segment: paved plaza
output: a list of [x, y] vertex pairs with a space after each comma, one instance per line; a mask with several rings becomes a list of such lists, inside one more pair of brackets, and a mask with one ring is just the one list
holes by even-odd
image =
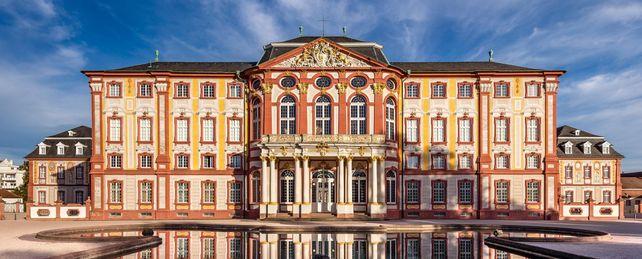
[[[628, 220], [622, 221], [516, 221], [473, 220], [405, 220], [401, 221], [335, 221], [259, 222], [267, 226], [325, 226], [329, 225], [336, 226], [380, 226], [389, 227], [415, 225], [462, 224], [524, 225], [533, 226], [562, 227], [610, 232], [613, 238], [611, 241], [595, 243], [531, 243], [541, 246], [571, 253], [600, 258], [638, 258], [642, 247], [642, 221]], [[102, 225], [114, 225], [168, 222], [187, 222], [185, 221], [69, 221], [65, 222], [57, 221], [28, 221], [20, 220], [16, 221], [6, 220], [0, 222], [0, 258], [39, 258], [79, 251], [106, 245], [108, 243], [78, 243], [47, 241], [35, 239], [35, 233], [45, 230], [76, 227], [82, 227]], [[250, 220], [216, 220], [214, 221], [189, 221], [193, 222], [238, 225], [256, 225], [258, 221]]]

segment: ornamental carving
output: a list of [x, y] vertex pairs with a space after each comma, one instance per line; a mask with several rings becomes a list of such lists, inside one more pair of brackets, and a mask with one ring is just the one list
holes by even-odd
[[298, 84], [297, 88], [298, 88], [301, 94], [307, 94], [307, 92], [309, 85], [305, 83], [301, 83], [299, 84]]
[[347, 55], [341, 52], [335, 47], [329, 44], [328, 42], [321, 41], [316, 44], [305, 48], [302, 54], [296, 56], [288, 59], [276, 65], [275, 67], [369, 67], [367, 63]]
[[383, 84], [375, 83], [374, 85], [373, 83], [373, 87], [372, 85], [375, 94], [379, 94], [383, 93], [384, 88], [385, 90], [385, 85]]
[[272, 90], [272, 84], [266, 83], [261, 86], [262, 88], [263, 93], [266, 94], [271, 94]]
[[336, 85], [337, 88], [339, 93], [341, 94], [345, 94], [346, 93], [347, 85], [339, 83], [339, 84]]

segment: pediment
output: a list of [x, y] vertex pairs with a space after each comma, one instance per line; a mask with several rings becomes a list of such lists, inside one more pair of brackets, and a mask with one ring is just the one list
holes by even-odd
[[352, 53], [348, 50], [342, 49], [334, 44], [323, 40], [318, 40], [305, 45], [300, 48], [292, 51], [297, 51], [298, 53], [275, 64], [273, 67], [280, 68], [343, 68], [347, 67], [352, 68], [368, 68], [373, 66], [370, 63], [365, 61], [355, 53]]

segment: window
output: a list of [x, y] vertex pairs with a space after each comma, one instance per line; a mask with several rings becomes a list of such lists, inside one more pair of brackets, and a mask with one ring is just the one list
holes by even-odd
[[393, 99], [389, 97], [386, 101], [386, 112], [385, 116], [386, 132], [386, 139], [389, 140], [395, 140], [395, 124], [396, 112], [395, 103]]
[[459, 203], [469, 204], [472, 203], [472, 182], [467, 180], [463, 180], [458, 182], [458, 193], [459, 193], [458, 197]]
[[202, 258], [205, 259], [212, 259], [216, 258], [215, 253], [215, 238], [204, 238], [201, 240], [202, 244], [202, 249], [203, 253]]
[[84, 202], [84, 195], [83, 191], [75, 191], [74, 195], [75, 199], [74, 198], [76, 204], [83, 204]]
[[152, 155], [148, 155], [146, 154], [140, 156], [140, 168], [145, 168], [147, 169], [152, 168]]
[[177, 250], [176, 255], [177, 253], [177, 259], [185, 259], [189, 258], [189, 239], [187, 238], [177, 238], [176, 241]]
[[261, 104], [259, 99], [258, 98], [253, 101], [252, 106], [252, 135], [253, 139], [259, 139], [261, 134], [261, 112], [260, 114], [261, 108]]
[[64, 155], [65, 153], [65, 146], [61, 145], [60, 145], [58, 146], [57, 147], [57, 155]]
[[406, 244], [406, 257], [404, 258], [413, 259], [417, 259], [421, 258], [420, 255], [420, 240], [418, 239], [407, 239]]
[[66, 202], [65, 195], [65, 191], [63, 190], [58, 190], [57, 193], [57, 201], [59, 201], [65, 203], [66, 203], [65, 200]]
[[447, 182], [442, 180], [437, 180], [432, 182], [433, 188], [432, 193], [433, 203], [445, 203], [446, 201], [446, 186]]
[[189, 98], [189, 85], [185, 83], [180, 83], [176, 84], [176, 98]]
[[445, 125], [446, 119], [438, 118], [436, 118], [432, 120], [432, 141], [435, 143], [441, 143], [445, 142]]
[[322, 96], [317, 99], [315, 109], [315, 115], [316, 135], [331, 135], [331, 116], [332, 112], [330, 98], [326, 96]]
[[532, 82], [526, 84], [526, 97], [539, 97], [539, 84]]
[[407, 158], [407, 168], [412, 169], [418, 169], [419, 167], [419, 156], [417, 155], [409, 155]]
[[602, 169], [602, 175], [604, 180], [609, 180], [611, 177], [610, 166], [603, 166]]
[[280, 240], [279, 243], [279, 259], [294, 259], [295, 257], [294, 245], [292, 240]]
[[573, 177], [573, 166], [569, 165], [568, 165], [566, 166], [565, 167], [565, 179], [572, 179]]
[[119, 182], [113, 181], [109, 183], [110, 195], [110, 203], [122, 203], [122, 182]]
[[386, 203], [388, 203], [392, 204], [396, 203], [396, 175], [394, 171], [388, 171], [386, 174]]
[[407, 203], [419, 203], [419, 181], [411, 180], [406, 182], [406, 195]]
[[151, 142], [151, 119], [147, 118], [141, 118], [139, 121], [139, 141], [142, 142]]
[[188, 119], [177, 119], [176, 122], [176, 142], [188, 142], [189, 123]]
[[241, 84], [235, 83], [233, 83], [229, 85], [229, 97], [234, 98], [241, 98], [242, 89], [241, 88]]
[[46, 153], [46, 146], [42, 145], [44, 146], [39, 146], [39, 154], [41, 155], [45, 155]]
[[605, 190], [602, 193], [602, 203], [611, 203], [611, 191]]
[[291, 88], [295, 86], [297, 82], [295, 78], [291, 76], [284, 76], [280, 81], [280, 85], [285, 88]]
[[208, 142], [210, 143], [215, 141], [215, 125], [214, 127], [215, 122], [214, 119], [208, 118], [201, 120], [202, 126], [202, 141], [204, 142]]
[[362, 96], [357, 96], [352, 99], [350, 106], [350, 124], [351, 134], [366, 134], [366, 99]]
[[207, 181], [203, 183], [203, 195], [202, 199], [203, 203], [215, 203], [215, 182], [209, 181]]
[[509, 84], [505, 82], [499, 82], [495, 84], [495, 97], [509, 97]]
[[280, 179], [281, 183], [280, 190], [281, 190], [280, 201], [282, 203], [290, 203], [294, 202], [294, 174], [295, 173], [290, 170], [286, 170], [281, 173], [281, 175]]
[[229, 202], [232, 203], [241, 203], [241, 183], [239, 182], [232, 182], [230, 185], [230, 191]]
[[433, 251], [432, 258], [437, 259], [443, 259], [447, 258], [446, 241], [445, 239], [433, 239], [432, 241], [432, 245]]
[[495, 141], [498, 142], [507, 142], [509, 141], [508, 132], [509, 132], [508, 125], [508, 119], [504, 118], [500, 118], [495, 120]]
[[573, 144], [570, 142], [566, 142], [568, 143], [564, 144], [565, 150], [565, 154], [572, 154], [573, 152]]
[[539, 203], [540, 201], [540, 182], [534, 181], [527, 181], [527, 203]]
[[352, 186], [352, 202], [355, 203], [365, 203], [366, 201], [367, 188], [366, 185], [366, 176], [365, 172], [361, 171], [355, 171], [354, 173], [353, 171]]
[[458, 87], [458, 94], [459, 98], [472, 98], [472, 85], [471, 83], [463, 82], [465, 83], [460, 83]]
[[419, 84], [417, 83], [410, 83], [406, 85], [406, 97], [411, 98], [418, 98], [419, 96]]
[[589, 203], [587, 202], [593, 201], [592, 196], [592, 191], [584, 191], [584, 202]]
[[592, 168], [589, 164], [588, 166], [584, 166], [583, 170], [584, 174], [584, 179], [591, 179], [592, 172]]
[[229, 256], [230, 259], [238, 259], [242, 258], [242, 250], [241, 239], [239, 238], [231, 238], [229, 242], [230, 249]]
[[591, 150], [592, 144], [588, 141], [583, 144], [583, 148], [584, 154], [591, 154]]
[[201, 96], [204, 98], [215, 98], [215, 85], [211, 83], [205, 83], [201, 85], [202, 89], [202, 91]]
[[501, 154], [496, 156], [496, 169], [508, 169], [509, 167], [510, 156], [506, 154]]
[[210, 155], [205, 155], [204, 157], [203, 155], [202, 167], [206, 169], [213, 169], [214, 167], [214, 156]]
[[444, 154], [437, 154], [432, 156], [432, 168], [435, 169], [446, 169], [446, 155]]
[[187, 182], [177, 182], [177, 203], [188, 203], [189, 201], [189, 183]]
[[84, 167], [79, 165], [75, 167], [76, 176], [75, 178], [79, 180], [85, 179], [84, 178]]
[[121, 85], [117, 83], [111, 83], [109, 86], [108, 97], [120, 97], [121, 95]]
[[43, 204], [47, 203], [46, 202], [46, 192], [44, 191], [38, 191], [38, 203]]
[[472, 259], [473, 257], [473, 244], [472, 239], [459, 239], [458, 245], [459, 259]]
[[459, 136], [459, 142], [461, 142], [465, 143], [472, 142], [472, 135], [471, 133], [472, 119], [466, 118], [461, 118], [463, 119], [459, 119], [459, 132], [458, 130]]
[[230, 161], [229, 162], [229, 166], [232, 168], [236, 169], [240, 169], [242, 166], [242, 155], [238, 154], [237, 155], [233, 155], [229, 157]]
[[526, 120], [527, 128], [526, 137], [526, 141], [529, 142], [539, 142], [539, 120], [534, 118], [532, 118]]
[[151, 97], [152, 95], [152, 87], [150, 83], [146, 83], [146, 82], [144, 83], [140, 83], [139, 86], [139, 97]]
[[565, 191], [565, 202], [568, 203], [572, 203], [574, 200], [574, 193], [575, 192], [569, 190]]
[[416, 119], [410, 119], [406, 120], [406, 142], [411, 143], [417, 143], [418, 141], [418, 120]]
[[241, 120], [239, 119], [231, 119], [229, 122], [230, 125], [229, 142], [240, 142], [241, 140]]
[[296, 110], [294, 98], [290, 96], [287, 96], [282, 99], [280, 109], [280, 116], [281, 134], [296, 134]]
[[354, 240], [352, 246], [352, 259], [366, 259], [368, 255], [367, 252], [367, 247], [366, 240]]
[[186, 169], [189, 167], [189, 156], [187, 155], [177, 155], [176, 158], [176, 166], [177, 168]]
[[605, 141], [602, 145], [602, 153], [605, 154], [610, 154], [610, 143], [606, 142]]
[[121, 168], [122, 164], [122, 156], [120, 155], [110, 155], [110, 168]]
[[109, 119], [109, 141], [112, 141], [117, 142], [121, 141], [121, 120], [118, 118], [113, 118]]
[[446, 85], [443, 83], [434, 83], [432, 86], [432, 97], [435, 98], [445, 98], [446, 96]]
[[140, 202], [143, 203], [148, 203], [146, 204], [152, 203], [153, 198], [153, 191], [152, 193], [153, 187], [153, 183], [149, 181], [144, 181], [140, 183]]
[[397, 259], [397, 240], [395, 239], [387, 239], [386, 241], [386, 245], [385, 250], [386, 248], [385, 257], [387, 259]]
[[497, 183], [496, 181], [496, 186], [495, 190], [496, 200], [497, 203], [508, 203], [509, 201], [509, 182], [507, 181], [498, 181]]
[[261, 181], [260, 176], [258, 172], [255, 172], [252, 176], [252, 183], [251, 181], [252, 189], [252, 201], [253, 203], [257, 203], [260, 202], [261, 192]]
[[77, 146], [75, 150], [76, 150], [76, 155], [83, 155], [84, 151], [84, 150], [83, 146]]
[[40, 166], [39, 169], [39, 175], [40, 183], [44, 183], [46, 176], [46, 170], [47, 170], [46, 166]]
[[526, 160], [527, 158], [527, 169], [535, 169], [539, 168], [540, 162], [539, 155], [538, 155], [530, 154], [532, 155], [527, 155]]
[[495, 250], [496, 256], [495, 254], [495, 259], [509, 259], [510, 257], [510, 255], [505, 251], [499, 250]]
[[459, 169], [472, 169], [472, 155], [466, 154], [463, 154], [459, 155]]

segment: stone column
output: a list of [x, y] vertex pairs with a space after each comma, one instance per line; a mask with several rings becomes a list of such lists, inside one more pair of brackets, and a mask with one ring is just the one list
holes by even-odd
[[[301, 240], [294, 240], [294, 258], [297, 259], [302, 259], [303, 257], [303, 249]], [[283, 258], [283, 255], [281, 255], [281, 258]]]
[[310, 188], [310, 178], [309, 161], [309, 157], [305, 156], [304, 155], [301, 159], [301, 160], [303, 164], [303, 177], [302, 181], [303, 185], [303, 190], [302, 196], [303, 200], [301, 208], [301, 217], [306, 217], [307, 215], [308, 217], [311, 212]]
[[270, 167], [268, 167], [268, 163], [269, 157], [261, 156], [262, 163], [261, 178], [261, 193], [260, 216], [262, 218], [267, 218], [268, 210], [268, 205], [270, 201], [269, 195], [270, 195], [269, 183]]
[[370, 215], [374, 214], [378, 202], [377, 191], [378, 187], [377, 164], [377, 157], [371, 157], [368, 180], [368, 207], [368, 211]]
[[337, 165], [338, 177], [337, 175], [338, 183], [337, 188], [338, 196], [336, 209], [337, 217], [344, 217], [345, 215], [345, 167], [344, 163], [345, 157], [339, 155], [338, 160], [338, 167]]
[[385, 157], [381, 156], [383, 157], [379, 157], [379, 161], [378, 170], [379, 168], [378, 177], [378, 182], [379, 186], [378, 193], [378, 201], [383, 204], [385, 210], [385, 187], [386, 183], [385, 178]]
[[[352, 158], [353, 157], [349, 156], [345, 159], [347, 160], [346, 167], [347, 167], [346, 172], [346, 184], [345, 188], [346, 192], [346, 208], [345, 213], [348, 215], [353, 216], [354, 211], [353, 206], [352, 185]], [[350, 258], [352, 257], [347, 257]]]
[[278, 198], [277, 200], [278, 194], [277, 195], [278, 187], [278, 173], [276, 167], [276, 157], [272, 156], [270, 158], [269, 156], [270, 162], [270, 174], [269, 172], [270, 184], [269, 188], [270, 190], [270, 201], [268, 207], [268, 213], [269, 215], [273, 215], [275, 216], [278, 210]]
[[261, 252], [261, 259], [269, 259], [269, 244], [270, 244], [268, 240], [267, 239], [267, 235], [265, 234], [260, 234], [260, 241], [261, 249], [260, 254]]
[[294, 181], [295, 191], [295, 197], [293, 209], [293, 215], [297, 217], [300, 217], [301, 206], [302, 202], [302, 195], [303, 191], [302, 176], [301, 168], [300, 166], [301, 160], [299, 156], [295, 156], [294, 158], [295, 168], [295, 177]]

